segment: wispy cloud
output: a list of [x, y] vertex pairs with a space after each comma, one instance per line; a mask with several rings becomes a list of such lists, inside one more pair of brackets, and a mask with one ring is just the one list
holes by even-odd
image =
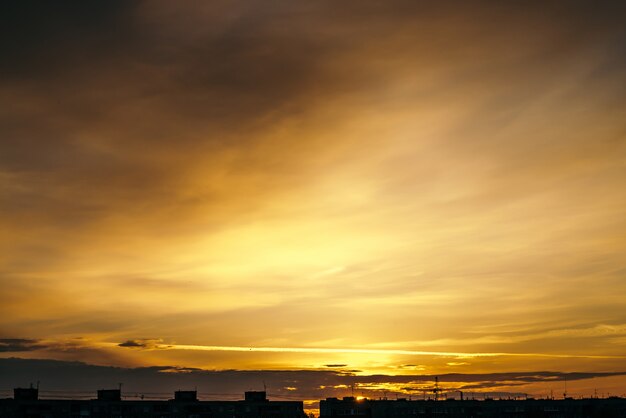
[[535, 357], [609, 359], [626, 359], [626, 356], [612, 356], [577, 354], [526, 353], [488, 352], [447, 352], [431, 351], [388, 349], [346, 348], [293, 347], [261, 347], [193, 345], [171, 344], [167, 345], [159, 344], [148, 346], [144, 346], [134, 341], [129, 341], [117, 345], [121, 347], [134, 347], [179, 350], [214, 351], [253, 352], [284, 353], [301, 353], [332, 354], [336, 353], [351, 354], [390, 355], [415, 356], [435, 356], [461, 358], [492, 357], [504, 357], [508, 356], [521, 357]]
[[128, 340], [121, 343], [117, 344], [118, 347], [131, 348], [154, 349], [163, 349], [170, 348], [173, 346], [163, 344], [163, 341], [160, 339], [131, 339], [133, 340]]
[[375, 346], [395, 345], [416, 346], [420, 347], [431, 346], [455, 346], [496, 345], [512, 345], [523, 342], [539, 340], [587, 338], [600, 339], [604, 341], [619, 338], [626, 335], [626, 324], [598, 324], [591, 327], [567, 328], [561, 328], [535, 332], [527, 332], [533, 330], [517, 331], [513, 328], [509, 329], [504, 329], [500, 334], [490, 334], [484, 331], [474, 332], [471, 330], [466, 330], [471, 334], [475, 334], [479, 333], [484, 335], [459, 339], [449, 339], [451, 338], [432, 340], [398, 341], [391, 343], [379, 343]]

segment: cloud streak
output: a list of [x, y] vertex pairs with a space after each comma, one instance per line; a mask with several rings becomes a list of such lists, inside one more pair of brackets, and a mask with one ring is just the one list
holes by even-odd
[[[611, 359], [626, 359], [626, 356], [603, 356], [579, 354], [527, 353], [483, 352], [451, 352], [393, 349], [347, 348], [337, 347], [333, 348], [313, 347], [268, 347], [234, 346], [192, 345], [178, 344], [165, 344], [162, 339], [132, 339], [119, 343], [112, 343], [92, 341], [80, 339], [54, 341], [50, 340], [21, 339], [17, 338], [5, 338], [0, 340], [0, 352], [13, 352], [58, 349], [62, 350], [86, 348], [110, 348], [115, 347], [148, 350], [178, 350], [256, 353], [295, 353], [318, 354], [360, 354], [410, 356], [451, 357], [460, 359], [486, 357], [525, 357]], [[325, 367], [335, 368], [348, 366], [346, 364], [326, 364]], [[451, 363], [451, 365], [463, 365], [469, 363]]]
[[134, 347], [179, 350], [214, 351], [255, 352], [282, 353], [308, 353], [325, 354], [329, 353], [387, 355], [418, 356], [436, 356], [462, 358], [489, 357], [504, 357], [508, 356], [525, 357], [581, 358], [600, 359], [626, 359], [626, 356], [607, 356], [576, 354], [518, 353], [492, 352], [477, 352], [473, 353], [465, 352], [447, 352], [431, 351], [388, 349], [346, 348], [290, 347], [247, 347], [225, 346], [193, 345], [185, 345], [177, 344], [163, 345], [159, 344], [153, 345], [148, 345], [132, 340], [117, 345], [121, 347]]
[[121, 343], [117, 344], [118, 347], [130, 348], [153, 349], [167, 349], [173, 346], [162, 344], [162, 340], [158, 339], [134, 339], [132, 340], [128, 340]]
[[47, 348], [47, 345], [42, 345], [39, 341], [31, 339], [7, 338], [2, 338], [0, 341], [0, 352], [15, 352], [30, 351], [39, 350]]

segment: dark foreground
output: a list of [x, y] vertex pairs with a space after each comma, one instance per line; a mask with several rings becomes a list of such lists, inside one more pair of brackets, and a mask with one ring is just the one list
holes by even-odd
[[65, 399], [38, 399], [37, 389], [16, 389], [14, 399], [0, 399], [0, 418], [210, 418], [306, 418], [301, 401], [269, 401], [265, 392], [246, 392], [244, 401], [198, 401], [196, 391], [177, 391], [173, 400], [122, 400], [120, 390], [100, 390], [96, 399], [87, 400]]
[[[0, 399], [0, 418], [214, 418], [306, 418], [301, 401], [276, 401], [268, 400], [265, 392], [246, 392], [244, 401], [199, 401], [195, 391], [178, 391], [172, 400], [122, 400], [120, 390], [98, 390], [97, 398], [88, 400], [66, 399], [39, 399], [37, 389], [15, 389], [14, 398]], [[417, 417], [432, 418], [626, 418], [626, 398], [606, 398], [549, 400], [545, 399], [511, 400], [447, 400], [443, 401], [421, 400], [372, 400], [347, 397], [342, 399], [330, 398], [320, 401], [320, 418], [336, 417], [391, 418]]]
[[550, 400], [544, 399], [512, 400], [447, 400], [443, 401], [423, 400], [359, 400], [350, 397], [341, 399], [329, 398], [320, 402], [320, 418], [336, 417], [393, 418], [409, 417], [440, 418], [570, 418], [626, 418], [626, 398], [607, 398]]

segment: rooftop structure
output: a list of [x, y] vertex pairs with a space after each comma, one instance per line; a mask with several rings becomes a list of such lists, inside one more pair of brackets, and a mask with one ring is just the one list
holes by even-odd
[[17, 400], [24, 401], [28, 401], [37, 400], [38, 398], [38, 389], [31, 387], [29, 388], [14, 388], [14, 399]]
[[268, 400], [265, 392], [245, 392], [245, 400], [233, 401], [198, 401], [196, 391], [176, 391], [172, 400], [122, 400], [121, 390], [117, 389], [98, 390], [96, 399], [86, 400], [64, 399], [38, 399], [37, 389], [23, 389], [19, 388], [14, 390], [14, 399], [0, 399], [0, 418], [83, 418], [87, 417], [98, 418], [234, 418], [306, 418], [301, 401], [276, 401]]
[[198, 401], [197, 395], [197, 391], [180, 391], [180, 390], [175, 392], [175, 396], [174, 399], [175, 401], [184, 402], [194, 402]]
[[103, 389], [97, 391], [97, 400], [100, 401], [121, 401], [121, 389]]

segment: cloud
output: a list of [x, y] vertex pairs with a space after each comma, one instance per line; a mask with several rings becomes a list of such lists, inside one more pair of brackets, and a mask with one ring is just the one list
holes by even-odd
[[15, 352], [32, 351], [39, 350], [47, 348], [47, 346], [42, 344], [39, 340], [31, 339], [8, 338], [0, 339], [0, 352]]
[[118, 344], [119, 347], [134, 348], [151, 349], [160, 348], [158, 349], [170, 347], [168, 345], [164, 345], [162, 340], [158, 339], [134, 339], [132, 340], [128, 340]]
[[[626, 359], [626, 356], [616, 355], [561, 354], [557, 353], [525, 353], [503, 352], [445, 352], [391, 349], [347, 348], [339, 347], [331, 348], [309, 347], [265, 347], [243, 346], [211, 346], [207, 345], [159, 344], [159, 340], [130, 340], [117, 345], [121, 347], [147, 347], [149, 343], [153, 348], [176, 350], [207, 351], [248, 352], [287, 353], [352, 354], [389, 355], [445, 357], [461, 358], [502, 357], [533, 357], [576, 358], [617, 359]], [[346, 365], [327, 364], [326, 367], [338, 367]], [[459, 365], [468, 363], [447, 363], [451, 365]]]
[[[96, 366], [78, 362], [68, 362], [48, 360], [6, 358], [0, 360], [0, 382], [3, 387], [17, 386], [35, 377], [42, 382], [42, 396], [46, 396], [47, 390], [64, 391], [69, 397], [78, 390], [82, 392], [123, 383], [127, 395], [146, 393], [165, 399], [170, 398], [176, 389], [197, 387], [201, 399], [241, 399], [243, 391], [257, 387], [264, 381], [271, 398], [288, 396], [294, 399], [317, 400], [333, 396], [348, 396], [352, 387], [361, 395], [376, 398], [384, 394], [413, 395], [421, 396], [424, 390], [435, 386], [435, 376], [431, 375], [357, 375], [325, 370], [312, 371], [308, 370], [275, 371], [241, 370], [207, 370], [167, 366], [131, 368]], [[452, 394], [459, 390], [486, 393], [495, 392], [517, 394], [529, 389], [540, 391], [566, 379], [573, 394], [579, 382], [601, 379], [623, 378], [626, 372], [602, 373], [562, 373], [545, 371], [478, 374], [443, 374], [438, 376], [440, 386]]]
[[117, 345], [120, 347], [146, 347], [146, 344], [142, 342], [140, 342], [136, 340], [128, 340]]
[[108, 349], [112, 344], [102, 344], [87, 338], [78, 337], [62, 339], [58, 338], [54, 339], [26, 339], [8, 338], [0, 339], [0, 354], [7, 354], [2, 357], [18, 352], [21, 357], [30, 358], [51, 358], [63, 361], [66, 360], [89, 361], [97, 364], [114, 364], [127, 366], [131, 364], [126, 357], [115, 351]]

